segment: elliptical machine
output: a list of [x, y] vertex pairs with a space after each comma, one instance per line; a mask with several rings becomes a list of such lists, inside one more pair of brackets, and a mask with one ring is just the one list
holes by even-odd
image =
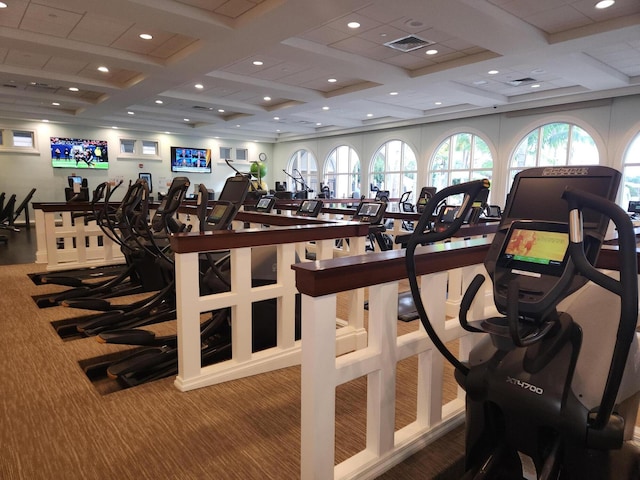
[[[452, 194], [465, 193], [465, 202], [452, 225], [443, 233], [430, 230], [426, 219], [407, 240], [406, 261], [410, 286], [422, 323], [435, 345], [455, 368], [456, 381], [466, 390], [466, 434], [465, 479], [640, 479], [640, 453], [632, 441], [640, 394], [640, 355], [635, 331], [638, 315], [638, 270], [634, 230], [626, 213], [613, 203], [620, 179], [619, 172], [603, 166], [534, 168], [517, 174], [499, 227], [484, 263], [493, 284], [493, 297], [498, 315], [468, 322], [468, 312], [485, 279], [481, 274], [470, 283], [461, 303], [459, 321], [466, 331], [485, 334], [471, 351], [468, 360], [460, 361], [449, 351], [431, 326], [419, 293], [415, 271], [415, 249], [421, 244], [436, 241], [455, 232], [478, 191], [472, 182], [441, 190], [427, 206], [423, 218], [431, 218], [436, 205]], [[606, 275], [594, 267], [610, 218], [618, 230], [620, 278]]]

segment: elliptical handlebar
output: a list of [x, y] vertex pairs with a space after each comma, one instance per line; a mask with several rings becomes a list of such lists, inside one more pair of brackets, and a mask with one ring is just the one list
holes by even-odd
[[[470, 210], [475, 199], [482, 191], [489, 188], [490, 184], [489, 179], [483, 179], [463, 183], [447, 187], [439, 191], [428, 201], [422, 214], [412, 234], [406, 235], [398, 235], [395, 239], [395, 244], [405, 243], [414, 245], [439, 241], [449, 238], [461, 227]], [[433, 231], [430, 227], [430, 223], [438, 206], [449, 197], [460, 194], [464, 194], [465, 196], [463, 203], [458, 210], [455, 215], [454, 221], [449, 224], [446, 228], [438, 232]]]
[[[569, 208], [569, 252], [577, 271], [590, 280], [620, 297], [621, 310], [615, 346], [609, 371], [601, 402], [590, 428], [599, 430], [605, 428], [613, 411], [631, 344], [635, 335], [638, 313], [638, 269], [634, 228], [627, 214], [616, 204], [598, 196], [582, 191], [567, 189], [562, 196], [567, 200]], [[620, 280], [618, 281], [598, 271], [587, 259], [584, 251], [582, 211], [585, 207], [595, 210], [609, 217], [614, 223], [618, 232]]]
[[[438, 336], [429, 319], [420, 295], [420, 291], [417, 281], [415, 263], [415, 250], [418, 245], [443, 240], [450, 237], [461, 227], [477, 196], [484, 190], [489, 188], [489, 180], [483, 179], [446, 187], [435, 194], [428, 202], [412, 234], [395, 237], [396, 243], [407, 243], [405, 259], [408, 279], [417, 312], [421, 322], [432, 341], [434, 345], [440, 352], [457, 370], [466, 375], [469, 370], [446, 346]], [[436, 231], [429, 228], [432, 216], [438, 205], [449, 197], [461, 194], [465, 195], [463, 203], [456, 214], [454, 221], [443, 231]]]

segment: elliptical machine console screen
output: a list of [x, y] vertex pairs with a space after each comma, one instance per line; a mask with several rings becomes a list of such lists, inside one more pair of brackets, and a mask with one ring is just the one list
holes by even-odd
[[304, 216], [317, 217], [323, 205], [322, 201], [318, 200], [304, 200], [300, 205], [296, 213], [297, 215]]
[[235, 215], [237, 208], [232, 202], [218, 201], [207, 219], [207, 223], [211, 229], [216, 230], [226, 229]]
[[271, 196], [262, 196], [256, 205], [256, 211], [265, 213], [269, 213], [272, 209], [275, 203], [275, 197]]
[[358, 221], [375, 225], [381, 223], [384, 214], [386, 210], [386, 203], [381, 201], [361, 201], [353, 218], [354, 221]]
[[567, 263], [569, 241], [566, 224], [539, 222], [513, 222], [505, 241], [497, 263], [498, 267], [510, 269], [512, 273], [534, 277], [540, 277], [544, 275], [561, 276]]

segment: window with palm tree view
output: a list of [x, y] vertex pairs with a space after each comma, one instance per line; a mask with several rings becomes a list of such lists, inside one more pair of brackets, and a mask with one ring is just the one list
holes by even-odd
[[621, 199], [621, 206], [625, 209], [627, 209], [629, 201], [640, 201], [640, 132], [632, 140], [627, 148], [623, 158], [623, 185]]
[[508, 179], [508, 190], [515, 175], [522, 169], [539, 166], [590, 165], [597, 165], [599, 161], [599, 153], [594, 140], [586, 131], [577, 125], [566, 123], [550, 123], [536, 128], [523, 138], [516, 148], [510, 163], [510, 167]]
[[391, 140], [382, 145], [376, 152], [372, 158], [370, 172], [370, 192], [373, 193], [378, 190], [389, 192], [389, 198], [398, 198], [405, 192], [409, 191], [414, 192], [409, 198], [415, 198], [417, 185], [417, 165], [416, 156], [412, 148], [406, 143], [399, 140]]
[[439, 190], [447, 186], [485, 178], [491, 180], [493, 175], [493, 159], [491, 151], [487, 143], [480, 136], [470, 133], [457, 133], [444, 140], [438, 147], [433, 155], [428, 176], [428, 186], [433, 186]]
[[328, 156], [325, 164], [324, 177], [324, 186], [328, 186], [332, 197], [339, 198], [359, 198], [361, 189], [360, 162], [358, 154], [353, 148], [346, 145], [341, 145], [332, 150]]

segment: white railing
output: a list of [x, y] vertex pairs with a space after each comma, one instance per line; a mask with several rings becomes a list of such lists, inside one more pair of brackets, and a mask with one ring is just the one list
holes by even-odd
[[[302, 400], [301, 479], [319, 479], [374, 478], [456, 426], [463, 422], [464, 400], [461, 388], [455, 399], [443, 403], [443, 360], [420, 324], [420, 329], [399, 336], [397, 330], [397, 312], [398, 280], [369, 285], [368, 347], [341, 355], [334, 347], [334, 326], [325, 320], [336, 308], [337, 292], [315, 296], [302, 294]], [[459, 340], [458, 357], [464, 360], [480, 335], [470, 335], [460, 327], [458, 320], [447, 315], [460, 300], [455, 292], [462, 292], [478, 271], [485, 273], [483, 264], [475, 265], [422, 275], [420, 281], [422, 296], [429, 316], [437, 331], [445, 341]], [[336, 423], [335, 419], [336, 387], [360, 377], [367, 377], [366, 418], [366, 446], [362, 451], [335, 465]], [[417, 356], [417, 392], [415, 421], [395, 431], [395, 410], [396, 374], [398, 362], [411, 356]], [[469, 318], [482, 318], [494, 309], [489, 290], [478, 296], [470, 313]], [[349, 271], [342, 268], [340, 275], [349, 275]], [[301, 268], [311, 271], [315, 266]], [[356, 257], [354, 265], [361, 263]]]
[[74, 218], [74, 213], [81, 213], [81, 210], [73, 210], [66, 204], [34, 204], [37, 248], [36, 253], [36, 263], [47, 263], [47, 271], [53, 271], [123, 263], [124, 259], [120, 247], [108, 238], [94, 221], [85, 222], [85, 217]]
[[[301, 342], [295, 338], [295, 307], [297, 290], [291, 265], [304, 260], [307, 242], [315, 238], [315, 254], [318, 259], [333, 258], [335, 239], [314, 234], [314, 228], [303, 230], [291, 230], [290, 236], [292, 240], [298, 237], [299, 241], [282, 242], [284, 227], [257, 229], [179, 235], [171, 239], [175, 253], [177, 306], [178, 320], [179, 372], [175, 382], [178, 389], [185, 391], [289, 366], [301, 364]], [[232, 359], [211, 365], [201, 365], [200, 315], [223, 308], [231, 308]], [[366, 331], [364, 327], [364, 289], [356, 289], [350, 295], [349, 317], [345, 319], [335, 317], [332, 323], [336, 351], [343, 353], [366, 346]], [[231, 289], [227, 292], [200, 296], [200, 254], [205, 251], [221, 249], [219, 245], [227, 245], [231, 259]], [[275, 299], [277, 306], [277, 345], [257, 352], [252, 352], [252, 302]], [[276, 279], [274, 284], [252, 287], [252, 248], [270, 248], [274, 252]], [[352, 236], [356, 229], [363, 234], [368, 230], [366, 226], [352, 225], [341, 231], [350, 232], [349, 242], [354, 252], [364, 253], [364, 236]], [[321, 231], [323, 227], [338, 228], [331, 225], [319, 225], [316, 230]], [[189, 241], [197, 243], [193, 248], [183, 246]], [[273, 234], [273, 240], [259, 240]], [[229, 247], [249, 242], [247, 246]], [[257, 239], [244, 241], [247, 236]]]

